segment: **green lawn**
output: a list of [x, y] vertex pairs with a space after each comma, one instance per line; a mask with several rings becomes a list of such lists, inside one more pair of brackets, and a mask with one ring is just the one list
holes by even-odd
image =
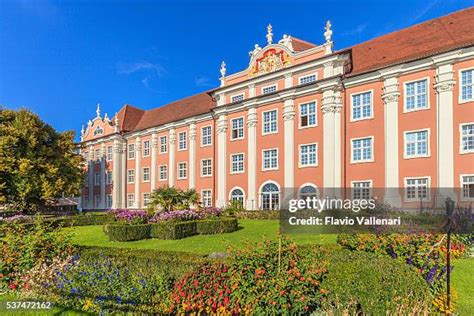
[[[240, 229], [233, 233], [214, 235], [199, 235], [186, 238], [179, 240], [164, 240], [152, 239], [129, 242], [110, 242], [102, 230], [102, 226], [80, 226], [69, 228], [73, 233], [73, 243], [78, 245], [146, 249], [154, 249], [166, 251], [177, 251], [190, 252], [202, 254], [208, 254], [214, 252], [224, 252], [229, 246], [236, 247], [241, 247], [245, 240], [261, 241], [263, 235], [271, 238], [275, 238], [279, 230], [279, 220], [239, 220]], [[292, 236], [293, 240], [299, 243], [307, 243], [334, 244], [336, 240], [336, 235], [324, 234], [317, 235], [301, 234]]]
[[466, 258], [454, 261], [454, 268], [452, 274], [452, 284], [459, 296], [459, 303], [456, 310], [460, 315], [474, 315], [474, 258]]

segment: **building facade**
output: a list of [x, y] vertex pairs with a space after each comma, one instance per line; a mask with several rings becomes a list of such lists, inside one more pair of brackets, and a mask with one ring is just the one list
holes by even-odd
[[249, 66], [241, 72], [228, 74], [223, 61], [219, 87], [151, 110], [142, 110], [130, 105], [123, 106], [112, 119], [101, 115], [99, 107], [94, 119], [82, 130], [80, 150], [87, 162], [87, 176], [80, 206], [85, 209], [142, 208], [146, 206], [154, 189], [164, 185], [197, 189], [205, 206], [225, 206], [232, 200], [240, 200], [247, 209], [278, 209], [287, 189], [296, 191], [299, 195], [312, 194], [341, 195], [341, 188], [353, 188], [352, 194], [362, 198], [371, 195], [371, 188], [386, 188], [383, 199], [391, 203], [430, 200], [430, 188], [458, 189], [459, 198], [464, 201], [474, 201], [474, 31], [474, 8], [470, 8], [362, 43], [343, 50], [333, 51], [331, 23], [326, 24], [323, 44], [317, 45], [286, 35], [275, 41], [271, 26], [267, 28], [266, 45], [261, 48], [257, 43], [249, 55]]

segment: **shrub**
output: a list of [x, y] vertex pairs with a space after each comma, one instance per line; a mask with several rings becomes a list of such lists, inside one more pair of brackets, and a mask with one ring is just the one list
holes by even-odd
[[262, 219], [279, 220], [280, 218], [280, 211], [262, 211], [259, 210], [255, 211], [240, 211], [235, 213], [234, 216], [239, 219]]
[[150, 234], [151, 238], [166, 239], [180, 239], [188, 237], [197, 234], [196, 229], [196, 222], [192, 221], [180, 222], [168, 221], [166, 222], [161, 222], [151, 225]]
[[344, 251], [339, 253], [332, 258], [327, 277], [321, 284], [321, 288], [327, 293], [326, 298], [321, 302], [325, 312], [348, 315], [386, 315], [390, 314], [405, 315], [415, 315], [427, 313], [430, 308], [432, 297], [429, 290], [424, 281], [414, 270], [402, 263], [393, 260], [387, 257], [383, 257], [373, 254]]
[[150, 225], [146, 224], [138, 225], [123, 225], [117, 224], [119, 225], [108, 225], [108, 235], [110, 241], [129, 241], [140, 240], [150, 238]]
[[198, 221], [196, 221], [196, 230], [197, 234], [217, 234], [235, 232], [238, 228], [238, 223], [237, 219], [233, 218], [220, 218], [216, 219], [209, 219]]
[[3, 239], [2, 260], [0, 260], [0, 288], [8, 288], [12, 290], [22, 289], [29, 286], [25, 276], [30, 269], [41, 263], [48, 264], [52, 262], [54, 258], [65, 258], [71, 254], [73, 248], [70, 242], [70, 234], [62, 230], [53, 228], [50, 224], [46, 223], [38, 216], [34, 220], [34, 224], [26, 225], [11, 223], [5, 225], [5, 236]]
[[159, 207], [166, 212], [170, 212], [176, 210], [183, 210], [188, 209], [192, 204], [197, 205], [199, 202], [199, 196], [197, 192], [193, 189], [187, 190], [183, 190], [175, 187], [163, 186], [153, 191], [150, 198], [150, 202], [148, 205], [148, 210], [152, 212], [158, 207]]
[[223, 314], [254, 314], [258, 315], [299, 314], [308, 314], [318, 308], [320, 299], [323, 294], [320, 290], [319, 286], [326, 272], [328, 252], [320, 247], [308, 248], [301, 252], [296, 244], [285, 239], [280, 242], [276, 241], [265, 241], [259, 244], [249, 244], [243, 250], [231, 252], [229, 260], [225, 262], [210, 263], [204, 264], [175, 283], [172, 297], [173, 311], [179, 314], [199, 313], [208, 314], [218, 313]]

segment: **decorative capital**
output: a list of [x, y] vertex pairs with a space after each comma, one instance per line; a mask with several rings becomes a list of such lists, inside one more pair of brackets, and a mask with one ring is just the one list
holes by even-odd
[[270, 45], [271, 45], [273, 40], [272, 26], [270, 23], [267, 27], [267, 34], [266, 36], [267, 40], [267, 44]]
[[288, 99], [286, 101], [285, 99], [283, 110], [283, 119], [284, 121], [293, 120], [295, 115], [294, 99]]
[[434, 86], [438, 94], [439, 93], [445, 92], [449, 91], [452, 91], [454, 87], [455, 83], [455, 80], [445, 80], [447, 81], [442, 81], [435, 84]]
[[195, 125], [194, 123], [190, 125], [189, 130], [189, 138], [192, 142], [193, 141], [196, 139], [197, 132], [196, 131], [196, 123]]
[[398, 92], [387, 92], [389, 93], [384, 93], [382, 96], [382, 98], [385, 104], [391, 103], [394, 102], [398, 102], [398, 97], [399, 99], [400, 93]]
[[156, 148], [158, 144], [158, 138], [156, 133], [153, 133], [152, 136], [151, 140], [151, 144], [152, 148]]
[[336, 94], [324, 97], [323, 96], [321, 109], [323, 114], [332, 113], [340, 113], [342, 107], [340, 95], [334, 95]]
[[170, 129], [169, 138], [169, 142], [171, 145], [175, 145], [176, 143], [177, 138], [176, 137], [176, 133], [174, 129], [172, 129], [171, 131]]
[[226, 115], [221, 115], [218, 120], [217, 123], [217, 133], [219, 134], [226, 133], [228, 127], [227, 124], [227, 120], [225, 116]]

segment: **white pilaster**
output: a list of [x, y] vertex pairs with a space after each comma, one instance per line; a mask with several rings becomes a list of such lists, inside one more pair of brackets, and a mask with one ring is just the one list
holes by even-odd
[[284, 127], [284, 183], [285, 191], [283, 195], [284, 199], [290, 198], [293, 193], [294, 185], [295, 161], [294, 163], [295, 148], [294, 141], [295, 137], [294, 128], [294, 118], [295, 114], [294, 101], [293, 99], [288, 99], [284, 101], [283, 115]]
[[151, 161], [150, 188], [150, 192], [154, 191], [156, 187], [156, 177], [157, 171], [156, 167], [157, 157], [157, 151], [158, 141], [157, 134], [153, 132], [152, 136], [151, 145]]
[[94, 208], [94, 159], [93, 148], [94, 147], [90, 146], [89, 151], [88, 173], [88, 199], [89, 197], [88, 205], [84, 206], [87, 208], [92, 209]]
[[140, 208], [141, 204], [140, 188], [141, 178], [141, 141], [140, 137], [136, 137], [135, 148], [136, 151], [135, 156], [135, 190], [134, 194], [135, 200], [135, 208]]
[[385, 172], [385, 201], [396, 208], [401, 206], [401, 199], [399, 191], [399, 154], [398, 111], [399, 87], [398, 78], [394, 77], [384, 79], [383, 95], [382, 96], [385, 105], [384, 114], [384, 142]]
[[121, 194], [120, 207], [125, 208], [127, 208], [127, 156], [128, 152], [126, 151], [128, 150], [126, 141], [125, 140], [122, 144], [121, 163]]
[[105, 170], [105, 157], [106, 159], [105, 144], [103, 143], [102, 142], [100, 151], [101, 155], [100, 160], [100, 208], [104, 210], [106, 206], [105, 201], [105, 175], [106, 177]]
[[218, 194], [216, 203], [217, 207], [225, 207], [227, 199], [226, 196], [226, 180], [227, 176], [226, 171], [226, 165], [227, 159], [226, 150], [227, 120], [225, 114], [221, 114], [217, 121], [217, 138], [218, 136], [217, 145], [218, 158], [217, 181], [217, 188]]
[[255, 107], [249, 107], [247, 114], [247, 136], [248, 140], [247, 159], [247, 175], [248, 177], [246, 209], [249, 210], [254, 210], [258, 209], [256, 191], [256, 171], [257, 161], [256, 157], [257, 143], [257, 133], [256, 128], [258, 119], [257, 116], [257, 112]]
[[437, 205], [444, 205], [444, 201], [445, 195], [450, 195], [453, 199], [452, 190], [454, 187], [454, 148], [453, 143], [454, 139], [453, 116], [453, 89], [455, 82], [453, 68], [453, 64], [440, 64], [436, 70], [436, 82], [435, 87], [437, 94], [437, 118], [438, 122], [437, 145], [437, 156], [438, 178], [437, 185], [440, 190], [439, 194], [443, 195], [437, 201]]
[[341, 162], [341, 153], [340, 146], [341, 142], [340, 117], [341, 106], [340, 99], [340, 93], [332, 90], [327, 90], [323, 92], [322, 106], [321, 108], [323, 115], [323, 175], [324, 195], [331, 196], [340, 196]]
[[196, 166], [196, 124], [192, 122], [189, 126], [189, 180], [189, 188], [191, 189], [195, 189]]
[[176, 150], [176, 132], [174, 128], [171, 128], [169, 132], [169, 161], [168, 172], [169, 186], [171, 187], [175, 185], [175, 177], [176, 165], [175, 167], [176, 161], [176, 156], [175, 158]]
[[249, 98], [252, 98], [256, 96], [256, 89], [254, 84], [250, 84], [248, 87], [248, 92]]
[[117, 137], [113, 143], [113, 169], [112, 198], [112, 208], [115, 209], [119, 208], [121, 205], [121, 180], [121, 157], [122, 145]]

